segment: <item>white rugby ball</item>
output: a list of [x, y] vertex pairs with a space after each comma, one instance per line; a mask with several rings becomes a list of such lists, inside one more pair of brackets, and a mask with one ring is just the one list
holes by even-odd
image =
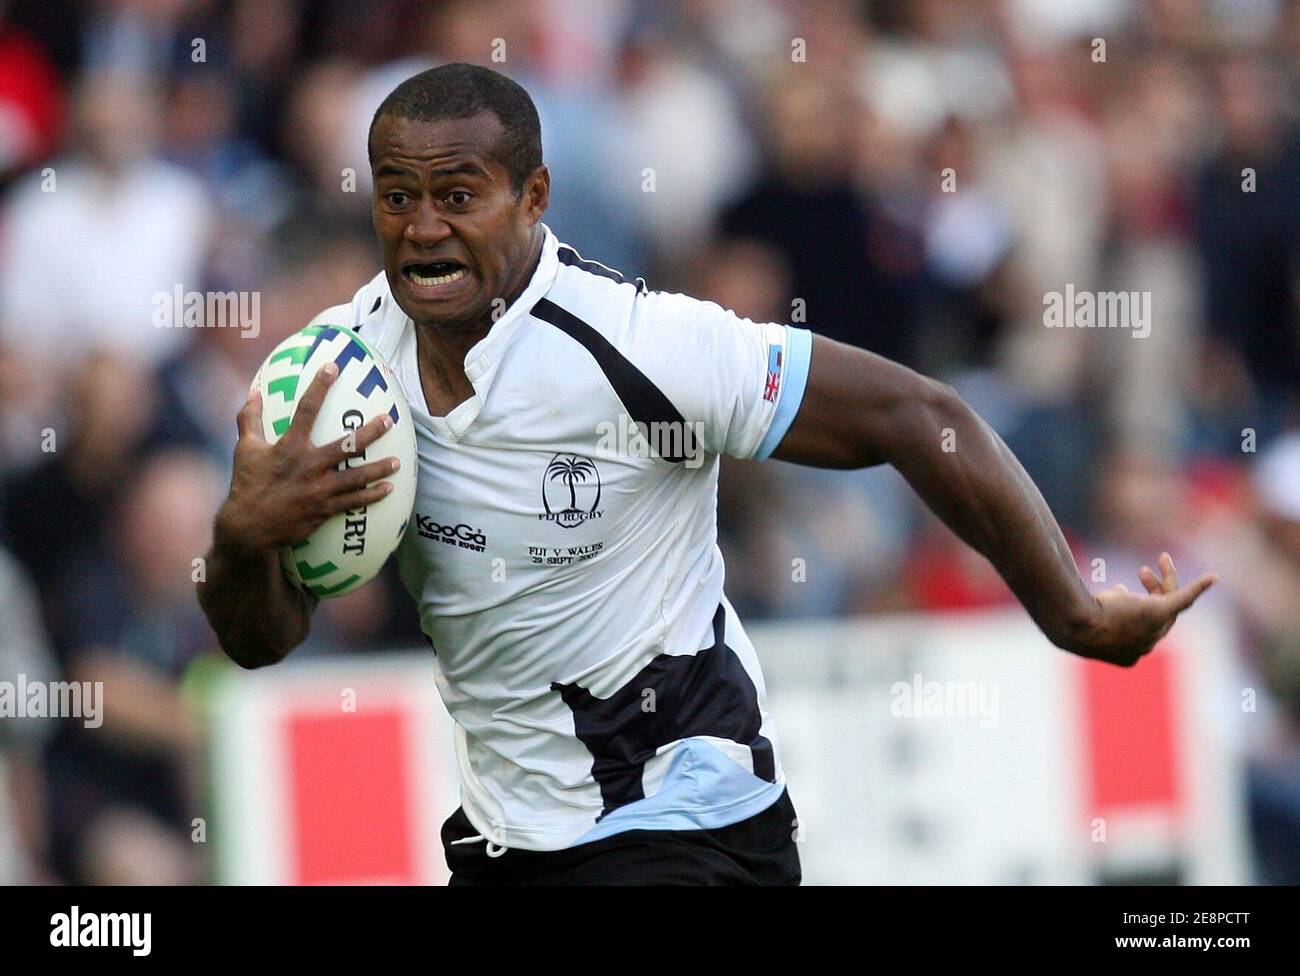
[[412, 414], [390, 368], [360, 336], [344, 324], [350, 321], [350, 305], [327, 308], [304, 328], [280, 343], [264, 362], [252, 384], [261, 391], [263, 434], [273, 444], [287, 431], [299, 401], [322, 366], [334, 361], [340, 372], [328, 392], [309, 436], [317, 447], [336, 441], [383, 413], [394, 417], [394, 426], [366, 449], [364, 457], [351, 458], [346, 465], [353, 467], [394, 456], [400, 461], [399, 471], [383, 479], [393, 484], [393, 490], [377, 503], [333, 515], [304, 541], [281, 549], [281, 560], [285, 573], [294, 584], [322, 598], [340, 597], [373, 578], [396, 548], [406, 530], [413, 509], [417, 475], [416, 439]]

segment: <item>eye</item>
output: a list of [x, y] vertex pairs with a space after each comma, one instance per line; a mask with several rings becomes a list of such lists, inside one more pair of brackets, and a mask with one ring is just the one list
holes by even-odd
[[472, 198], [472, 194], [464, 190], [453, 190], [447, 196], [447, 202], [454, 207], [462, 207], [468, 205]]
[[398, 208], [405, 206], [410, 199], [409, 195], [403, 191], [396, 190], [385, 193], [385, 199], [388, 204], [393, 207]]

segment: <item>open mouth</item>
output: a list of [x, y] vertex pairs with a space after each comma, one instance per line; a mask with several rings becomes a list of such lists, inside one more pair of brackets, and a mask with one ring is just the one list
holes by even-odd
[[403, 274], [407, 276], [410, 281], [419, 286], [428, 287], [448, 284], [462, 278], [468, 273], [466, 268], [457, 262], [451, 261], [436, 261], [425, 263], [417, 263], [408, 265], [403, 268]]

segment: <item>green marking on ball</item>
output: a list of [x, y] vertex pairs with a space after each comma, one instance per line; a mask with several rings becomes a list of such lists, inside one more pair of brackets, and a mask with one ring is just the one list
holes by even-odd
[[307, 587], [309, 591], [318, 596], [323, 597], [331, 596], [340, 592], [349, 587], [361, 579], [358, 575], [352, 575], [347, 579], [331, 587], [327, 587], [322, 584], [309, 584]]
[[296, 561], [296, 567], [300, 576], [304, 581], [317, 579], [330, 573], [337, 571], [338, 567], [329, 560], [315, 566], [304, 560]]
[[372, 359], [380, 359], [374, 351], [358, 333], [348, 326], [326, 323], [307, 327], [299, 331], [301, 335], [315, 337], [325, 332], [333, 332], [345, 337], [359, 346]]
[[283, 436], [289, 427], [292, 419], [291, 417], [276, 419], [272, 424], [273, 431], [278, 436]]
[[358, 333], [350, 329], [346, 330], [353, 341], [355, 341], [367, 354], [373, 360], [379, 361], [379, 357], [376, 354], [361, 337]]
[[294, 399], [300, 374], [291, 374], [271, 381], [267, 385], [268, 395], [281, 394], [286, 404]]
[[270, 357], [269, 362], [273, 363], [287, 359], [291, 364], [301, 366], [307, 359], [310, 353], [311, 347], [305, 345], [284, 349], [275, 353]]

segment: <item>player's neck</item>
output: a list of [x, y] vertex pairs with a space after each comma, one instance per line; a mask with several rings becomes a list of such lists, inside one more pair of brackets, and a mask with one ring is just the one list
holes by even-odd
[[[474, 391], [465, 371], [465, 360], [470, 349], [487, 335], [502, 313], [490, 307], [483, 316], [469, 327], [458, 327], [437, 323], [416, 323], [417, 357], [423, 390], [430, 413], [440, 417], [473, 395]], [[497, 305], [503, 311], [513, 305], [531, 282], [540, 261], [544, 233], [537, 227], [523, 272], [513, 284], [505, 299], [504, 306]]]
[[466, 374], [464, 365], [465, 353], [473, 342], [458, 351], [456, 346], [441, 342], [432, 329], [416, 328], [417, 360], [420, 382], [427, 408], [431, 416], [444, 416], [474, 395], [474, 390]]

